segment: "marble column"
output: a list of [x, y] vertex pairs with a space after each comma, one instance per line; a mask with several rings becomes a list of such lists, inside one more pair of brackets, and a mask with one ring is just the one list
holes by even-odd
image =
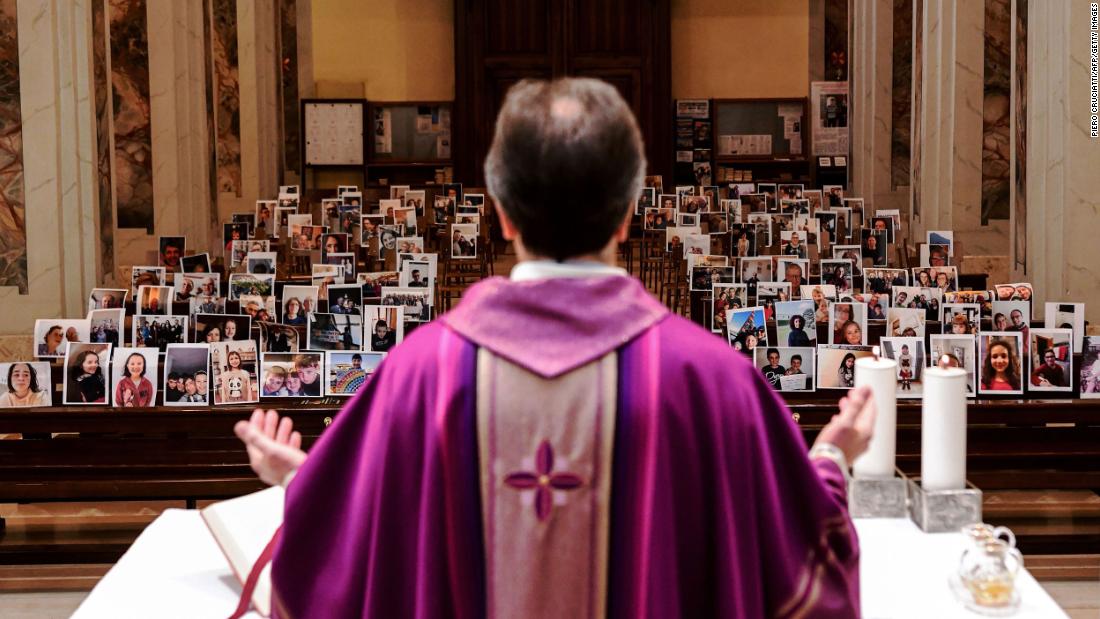
[[852, 35], [850, 80], [852, 96], [851, 114], [852, 150], [850, 195], [864, 198], [869, 209], [898, 209], [906, 212], [907, 194], [894, 190], [891, 173], [891, 161], [893, 110], [892, 75], [893, 55], [893, 0], [852, 0]]
[[915, 109], [913, 142], [915, 146], [912, 174], [913, 201], [919, 201], [919, 214], [913, 214], [912, 239], [919, 243], [927, 230], [953, 230], [964, 255], [991, 255], [1009, 257], [1009, 221], [999, 220], [983, 225], [981, 220], [983, 97], [984, 3], [964, 0], [925, 0], [914, 20], [914, 37], [920, 39], [922, 53], [914, 61], [914, 74], [921, 74], [919, 91], [913, 94], [920, 99], [919, 109]]
[[242, 196], [248, 204], [254, 204], [257, 199], [272, 199], [277, 195], [281, 165], [279, 127], [280, 94], [277, 15], [275, 0], [240, 0], [238, 4], [240, 87], [241, 97], [242, 184]]
[[1027, 210], [1027, 278], [1035, 285], [1036, 303], [1048, 301], [1073, 301], [1086, 303], [1087, 318], [1095, 325], [1100, 318], [1100, 273], [1095, 262], [1096, 232], [1100, 226], [1100, 138], [1090, 138], [1090, 20], [1088, 0], [1069, 0], [1065, 2], [1030, 2], [1028, 9], [1027, 61], [1029, 68], [1027, 93], [1027, 201], [1033, 206]]
[[187, 237], [187, 251], [208, 252], [212, 233], [211, 206], [208, 177], [210, 144], [206, 129], [207, 118], [205, 104], [206, 80], [204, 64], [202, 6], [198, 0], [148, 0], [150, 107], [152, 133], [154, 218], [154, 233], [122, 229], [118, 230], [116, 240], [116, 260], [121, 278], [135, 265], [156, 264], [157, 236], [180, 235]]
[[0, 326], [0, 358], [27, 357], [31, 352], [31, 335], [36, 318], [85, 316], [87, 296], [95, 285], [98, 248], [97, 225], [95, 119], [91, 85], [91, 8], [88, 0], [19, 0], [17, 4], [20, 76], [20, 103], [24, 135], [34, 137], [24, 141], [28, 294], [20, 295], [15, 287], [0, 288], [0, 307], [4, 307], [4, 319]]

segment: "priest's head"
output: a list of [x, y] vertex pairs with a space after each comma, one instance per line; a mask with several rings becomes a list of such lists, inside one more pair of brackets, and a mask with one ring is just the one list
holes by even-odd
[[514, 241], [520, 259], [544, 258], [560, 261], [575, 258], [614, 260], [615, 242], [625, 240], [633, 204], [642, 191], [646, 163], [640, 131], [627, 104], [613, 86], [599, 80], [583, 78], [565, 78], [552, 81], [523, 80], [510, 89], [497, 119], [495, 135], [485, 163], [486, 186], [500, 213], [504, 237]]

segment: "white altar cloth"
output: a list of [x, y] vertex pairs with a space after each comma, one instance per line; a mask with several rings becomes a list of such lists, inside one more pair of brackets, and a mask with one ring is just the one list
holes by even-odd
[[[197, 511], [169, 509], [149, 525], [119, 561], [97, 585], [73, 616], [77, 619], [107, 618], [114, 619], [158, 617], [195, 619], [228, 617], [237, 605], [240, 586]], [[965, 541], [961, 534], [924, 534], [908, 519], [856, 519], [861, 549], [861, 594], [864, 619], [939, 619], [980, 617], [957, 604], [948, 585], [948, 577], [956, 569]], [[1016, 580], [1021, 592], [1021, 606], [1014, 619], [1055, 619], [1068, 617], [1025, 569]]]

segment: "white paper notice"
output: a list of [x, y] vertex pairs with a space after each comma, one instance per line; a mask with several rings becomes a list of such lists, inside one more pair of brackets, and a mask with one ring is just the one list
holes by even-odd
[[363, 123], [363, 103], [312, 103], [305, 106], [304, 122], [306, 139], [305, 150], [307, 164], [315, 165], [336, 164], [359, 165], [363, 163], [364, 128]]
[[391, 114], [390, 110], [385, 109], [376, 110], [374, 122], [374, 129], [375, 151], [378, 153], [392, 153], [392, 137]]

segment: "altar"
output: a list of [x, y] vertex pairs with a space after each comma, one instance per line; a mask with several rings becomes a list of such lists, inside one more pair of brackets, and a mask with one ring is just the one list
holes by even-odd
[[[169, 509], [155, 520], [88, 596], [73, 617], [77, 619], [151, 617], [173, 618], [229, 617], [237, 605], [241, 587], [196, 510]], [[956, 568], [966, 542], [961, 534], [924, 534], [909, 519], [855, 519], [862, 553], [860, 584], [864, 619], [940, 619], [978, 617], [955, 600], [947, 581]], [[1022, 569], [1016, 581], [1021, 597], [1020, 609], [1012, 617], [1019, 619], [1055, 619], [1067, 616], [1027, 571]], [[253, 612], [245, 616], [252, 618], [260, 616]]]

